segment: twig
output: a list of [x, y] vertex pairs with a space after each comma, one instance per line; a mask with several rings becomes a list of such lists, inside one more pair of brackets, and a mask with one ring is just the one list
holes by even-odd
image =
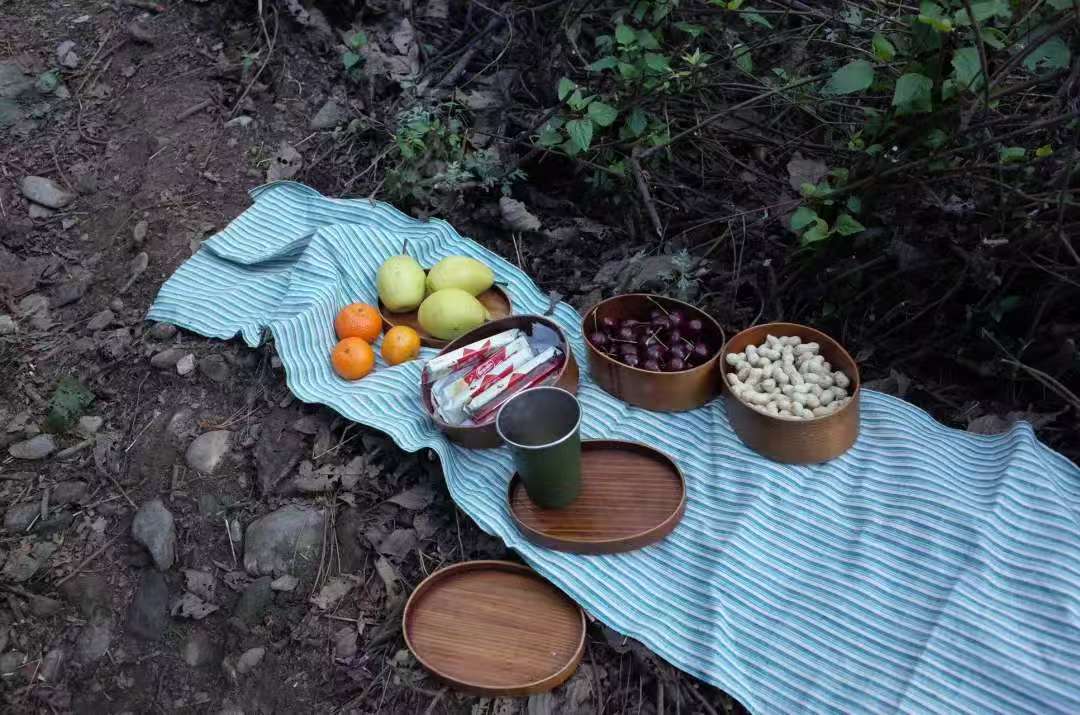
[[719, 715], [717, 711], [693, 685], [687, 688], [709, 715]]
[[436, 694], [424, 712], [424, 715], [432, 715], [434, 712], [436, 707], [446, 694], [447, 689], [443, 688]]
[[56, 142], [51, 142], [50, 147], [54, 160], [54, 164], [61, 178], [65, 185], [72, 194], [79, 194], [68, 179], [60, 164], [56, 149]]
[[58, 588], [81, 571], [85, 567], [101, 555], [118, 540], [123, 536], [124, 532], [122, 531], [100, 547], [82, 561], [67, 575], [56, 581], [54, 585]]
[[175, 118], [174, 123], [180, 123], [193, 115], [213, 105], [213, 100], [207, 99], [195, 104], [181, 112]]
[[227, 516], [223, 516], [223, 520], [227, 536], [229, 541], [234, 567], [237, 565], [237, 560], [235, 548]]
[[995, 83], [1000, 79], [1008, 75], [1010, 71], [1023, 61], [1051, 37], [1077, 20], [1071, 12], [1066, 12], [1062, 18], [1037, 37], [1029, 40], [1023, 50], [1011, 57], [995, 75], [990, 83]]
[[71, 456], [94, 444], [94, 438], [87, 438], [72, 446], [58, 452], [54, 455], [54, 459], [61, 460]]
[[981, 27], [975, 15], [970, 0], [963, 0], [964, 6], [971, 22], [976, 40], [976, 44], [983, 75], [984, 108], [989, 108], [990, 100], [990, 79], [987, 55], [983, 39], [981, 33]]
[[663, 239], [663, 229], [653, 200], [650, 193], [640, 164], [639, 157], [641, 153], [639, 147], [635, 145], [630, 158], [630, 163], [637, 187], [648, 215], [658, 238]]
[[264, 36], [268, 43], [267, 53], [266, 57], [255, 74], [248, 83], [243, 92], [225, 119], [228, 119], [234, 116], [249, 93], [253, 86], [267, 66], [273, 54], [273, 51], [276, 45], [276, 38], [278, 34], [279, 22], [276, 10], [275, 11], [274, 33], [272, 39], [268, 34], [263, 16], [262, 2], [260, 0], [258, 16]]

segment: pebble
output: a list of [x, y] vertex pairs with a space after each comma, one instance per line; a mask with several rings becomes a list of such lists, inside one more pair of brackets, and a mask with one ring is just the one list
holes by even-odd
[[7, 335], [15, 333], [17, 330], [17, 326], [11, 315], [4, 314], [0, 316], [0, 335]]
[[61, 209], [68, 205], [77, 197], [73, 194], [68, 192], [53, 180], [44, 177], [34, 176], [27, 176], [22, 178], [19, 183], [20, 190], [27, 199], [36, 204], [53, 209]]
[[294, 590], [299, 583], [299, 579], [293, 575], [285, 574], [273, 580], [270, 585], [273, 590], [277, 591], [290, 592]]
[[28, 216], [32, 219], [48, 219], [55, 215], [56, 211], [52, 209], [34, 203], [30, 203], [28, 209]]
[[92, 332], [101, 330], [109, 326], [115, 320], [115, 313], [109, 309], [104, 309], [96, 314], [86, 323], [86, 329]]
[[25, 532], [40, 514], [40, 501], [26, 502], [13, 505], [6, 512], [4, 518], [4, 527], [7, 532], [12, 533], [20, 533]]
[[156, 323], [149, 329], [149, 334], [152, 339], [162, 341], [170, 339], [175, 336], [178, 331], [177, 327], [175, 325], [167, 323]]
[[125, 305], [123, 299], [118, 297], [114, 297], [109, 303], [109, 308], [115, 312], [119, 312], [123, 310]]
[[133, 228], [133, 240], [136, 247], [140, 247], [144, 243], [148, 230], [148, 222], [145, 220], [140, 220]]
[[248, 625], [254, 625], [260, 622], [266, 609], [273, 599], [273, 591], [271, 587], [272, 577], [264, 576], [253, 581], [245, 588], [233, 611], [233, 615]]
[[62, 649], [54, 648], [47, 652], [41, 663], [38, 677], [46, 682], [54, 683], [60, 680], [62, 672], [65, 655]]
[[230, 448], [232, 433], [224, 430], [219, 430], [205, 433], [196, 438], [188, 448], [185, 455], [185, 460], [190, 468], [202, 474], [211, 474], [215, 471]]
[[58, 448], [52, 435], [48, 434], [40, 434], [32, 438], [13, 444], [8, 448], [9, 455], [17, 459], [32, 460], [42, 459], [53, 453]]
[[43, 596], [32, 594], [28, 598], [30, 611], [35, 615], [41, 617], [51, 616], [61, 610], [63, 604], [57, 600]]
[[155, 40], [155, 35], [148, 27], [138, 20], [133, 20], [128, 24], [127, 29], [129, 35], [138, 42], [145, 44], [154, 44]]
[[42, 331], [47, 330], [51, 327], [52, 321], [49, 309], [49, 300], [46, 296], [39, 294], [32, 294], [23, 298], [17, 305], [18, 314], [27, 318], [31, 328]]
[[68, 40], [60, 43], [57, 47], [56, 53], [59, 63], [63, 66], [72, 69], [78, 68], [79, 62], [79, 57], [73, 52], [76, 42]]
[[237, 672], [241, 674], [245, 674], [256, 668], [264, 658], [266, 650], [262, 647], [255, 647], [244, 652], [237, 661], [236, 668]]
[[85, 618], [91, 618], [99, 614], [105, 614], [109, 612], [111, 604], [111, 599], [107, 582], [101, 574], [95, 573], [81, 573], [66, 581], [60, 588], [61, 592], [68, 601], [74, 605]]
[[144, 571], [141, 583], [129, 609], [127, 627], [133, 635], [146, 640], [157, 640], [161, 638], [168, 623], [168, 586], [164, 577], [159, 571], [148, 569]]
[[159, 497], [143, 504], [135, 515], [132, 525], [132, 536], [140, 543], [147, 548], [157, 568], [162, 571], [168, 570], [173, 564], [175, 559], [176, 534], [173, 516]]
[[52, 489], [50, 496], [50, 502], [55, 505], [63, 505], [83, 503], [86, 499], [88, 494], [88, 486], [87, 482], [79, 480], [67, 480], [55, 484]]
[[244, 568], [252, 575], [291, 573], [298, 576], [317, 568], [322, 542], [323, 525], [326, 517], [325, 511], [302, 505], [292, 504], [276, 510], [251, 523], [247, 528], [244, 541]]
[[76, 642], [76, 652], [79, 661], [85, 664], [93, 663], [105, 655], [113, 641], [113, 625], [109, 620], [102, 618], [92, 621], [82, 628]]
[[0, 655], [0, 675], [9, 676], [15, 673], [27, 660], [27, 656], [19, 651], [13, 650]]
[[230, 373], [229, 367], [224, 358], [218, 355], [210, 355], [199, 361], [199, 368], [200, 372], [211, 380], [217, 383], [222, 383], [228, 380]]
[[245, 115], [241, 115], [229, 120], [224, 124], [225, 128], [246, 128], [254, 124], [254, 120], [252, 117]]
[[187, 664], [192, 667], [201, 667], [215, 663], [220, 662], [222, 655], [221, 647], [218, 641], [204, 630], [198, 629], [190, 634], [183, 648], [182, 657]]
[[186, 376], [192, 373], [195, 368], [195, 357], [193, 353], [188, 353], [179, 360], [176, 365], [177, 373], [182, 376]]
[[331, 129], [345, 122], [349, 119], [349, 111], [334, 99], [329, 99], [317, 112], [310, 122], [310, 129], [318, 131]]
[[77, 424], [76, 430], [81, 436], [88, 437], [97, 433], [103, 425], [104, 421], [102, 417], [98, 416], [91, 416], [87, 415], [80, 418]]
[[358, 649], [357, 644], [358, 635], [355, 626], [345, 626], [336, 632], [334, 638], [334, 650], [335, 658], [340, 659], [346, 659], [355, 655]]
[[160, 370], [171, 370], [175, 368], [180, 359], [184, 357], [184, 352], [178, 348], [168, 348], [159, 352], [152, 357], [150, 361], [151, 366]]
[[52, 294], [51, 301], [52, 307], [59, 308], [76, 302], [84, 296], [89, 284], [85, 281], [71, 281], [60, 285]]

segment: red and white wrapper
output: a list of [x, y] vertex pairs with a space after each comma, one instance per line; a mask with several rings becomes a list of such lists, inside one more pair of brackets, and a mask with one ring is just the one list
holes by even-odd
[[474, 397], [502, 378], [524, 365], [535, 356], [526, 338], [522, 337], [501, 348], [488, 358], [462, 376], [455, 373], [435, 383], [432, 388], [432, 399], [440, 416], [449, 423], [457, 424], [465, 421], [464, 406]]
[[508, 344], [523, 335], [520, 329], [511, 329], [470, 344], [446, 354], [437, 356], [428, 361], [425, 367], [425, 376], [427, 381], [433, 382], [463, 368], [478, 364], [495, 350]]
[[559, 365], [562, 351], [551, 345], [532, 359], [509, 374], [503, 377], [471, 399], [465, 406], [465, 413], [477, 423], [481, 423], [491, 416], [493, 410], [510, 396], [528, 386], [534, 385], [550, 376]]

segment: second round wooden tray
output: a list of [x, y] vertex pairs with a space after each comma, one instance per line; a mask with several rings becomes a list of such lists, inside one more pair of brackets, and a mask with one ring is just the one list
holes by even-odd
[[587, 440], [582, 442], [582, 491], [575, 501], [563, 509], [542, 509], [529, 499], [520, 476], [515, 473], [508, 490], [509, 511], [519, 530], [530, 542], [556, 550], [586, 554], [604, 554], [631, 551], [662, 540], [675, 528], [685, 512], [686, 501], [685, 484], [681, 471], [670, 457], [644, 444], [614, 440]]
[[[406, 312], [396, 313], [389, 311], [380, 299], [378, 306], [383, 322], [384, 332], [398, 325], [408, 326], [416, 330], [420, 337], [422, 346], [437, 348], [445, 347], [450, 341], [439, 339], [429, 334], [420, 324], [417, 310]], [[491, 321], [507, 317], [512, 314], [512, 307], [509, 295], [497, 284], [486, 291], [476, 296], [489, 312]]]

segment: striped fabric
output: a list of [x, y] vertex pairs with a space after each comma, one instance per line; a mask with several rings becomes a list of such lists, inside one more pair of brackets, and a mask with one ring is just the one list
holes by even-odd
[[449, 254], [473, 255], [491, 265], [521, 314], [544, 312], [548, 300], [524, 273], [437, 220], [415, 220], [380, 202], [329, 199], [302, 185], [282, 181], [253, 191], [255, 204], [205, 245], [166, 282], [147, 317], [227, 340], [238, 333], [254, 347], [271, 331], [293, 394], [389, 434], [404, 450], [433, 449], [440, 455], [450, 493], [463, 510], [601, 621], [641, 642], [682, 670], [728, 691], [755, 713], [837, 712], [988, 713], [1080, 713], [1080, 469], [1038, 442], [1026, 423], [998, 436], [979, 436], [945, 428], [908, 403], [874, 392], [863, 393], [861, 435], [852, 451], [829, 463], [808, 467], [775, 464], [750, 452], [733, 435], [720, 400], [690, 413], [662, 414], [631, 408], [603, 392], [589, 380], [577, 313], [560, 304], [554, 316], [571, 337], [582, 373], [583, 437], [635, 440], [653, 444], [677, 460], [688, 481], [688, 508], [680, 526], [663, 542], [629, 554], [579, 557], [531, 546], [516, 533], [503, 502], [513, 463], [507, 450], [468, 451], [451, 444], [427, 421], [418, 401], [419, 362], [380, 368], [359, 383], [337, 379], [328, 361], [335, 310], [354, 300], [373, 302], [376, 267], [408, 240], [409, 252], [426, 266]]

